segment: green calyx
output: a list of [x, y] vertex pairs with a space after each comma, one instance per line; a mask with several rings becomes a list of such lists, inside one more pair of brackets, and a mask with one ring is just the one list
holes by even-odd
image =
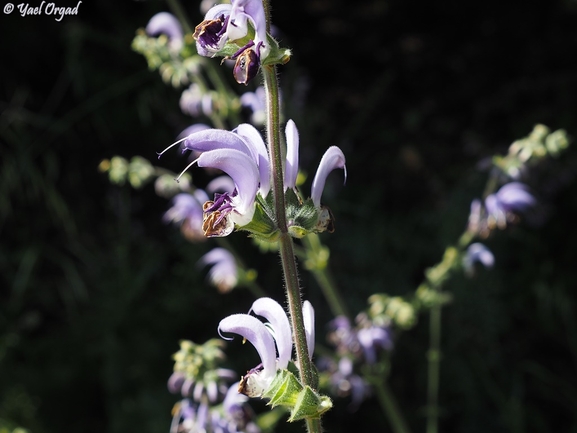
[[303, 387], [294, 374], [288, 370], [280, 370], [273, 380], [269, 388], [262, 396], [271, 400], [267, 403], [272, 407], [281, 406], [286, 408], [290, 411], [289, 422], [305, 419], [318, 419], [321, 415], [332, 407], [332, 402], [329, 397], [321, 395], [308, 386]]
[[[285, 193], [286, 216], [288, 233], [292, 237], [300, 239], [310, 234], [320, 233], [326, 231], [332, 232], [332, 216], [327, 208], [318, 208], [313, 204], [311, 197], [303, 201], [293, 189], [289, 188]], [[241, 227], [236, 229], [250, 232], [251, 236], [261, 241], [272, 242], [277, 242], [280, 232], [274, 219], [274, 206], [272, 193], [269, 193], [265, 199], [258, 193], [255, 203], [255, 212], [253, 218], [250, 223]]]
[[240, 228], [240, 230], [247, 231], [254, 237], [262, 241], [271, 242], [277, 241], [279, 235], [279, 231], [273, 217], [271, 205], [268, 200], [263, 199], [258, 193], [255, 203], [255, 213], [250, 223]]
[[299, 239], [311, 233], [319, 233], [318, 226], [320, 215], [319, 209], [315, 206], [310, 198], [304, 201], [297, 195], [293, 189], [289, 188], [285, 194], [286, 212], [288, 231], [291, 236]]

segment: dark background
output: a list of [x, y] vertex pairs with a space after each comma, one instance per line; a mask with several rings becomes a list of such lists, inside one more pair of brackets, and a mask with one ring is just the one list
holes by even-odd
[[[148, 186], [140, 190], [114, 186], [96, 169], [101, 159], [140, 154], [152, 160], [191, 120], [178, 110], [180, 92], [163, 84], [158, 74], [147, 70], [145, 59], [129, 48], [137, 28], [144, 27], [152, 14], [169, 8], [162, 1], [82, 2], [78, 16], [67, 17], [0, 15], [0, 111], [0, 423], [23, 426], [33, 432], [168, 432], [174, 398], [165, 388], [180, 338], [198, 342], [217, 337], [216, 325], [227, 313], [247, 311], [253, 299], [244, 289], [220, 296], [194, 264], [211, 246], [187, 244], [176, 230], [159, 221], [168, 204]], [[505, 153], [511, 142], [528, 134], [536, 123], [577, 134], [577, 3], [572, 0], [437, 2], [413, 0], [368, 1], [273, 1], [273, 20], [295, 56], [280, 72], [287, 102], [287, 116], [296, 120], [301, 136], [301, 166], [311, 174], [327, 146], [340, 145], [347, 156], [348, 180], [344, 189], [335, 174], [323, 195], [337, 217], [337, 232], [322, 239], [331, 249], [331, 268], [353, 311], [362, 310], [370, 293], [409, 294], [465, 227], [471, 199], [480, 196], [487, 176], [478, 163], [496, 153]], [[442, 432], [577, 432], [577, 349], [575, 231], [577, 151], [571, 147], [561, 158], [543, 162], [526, 180], [540, 201], [539, 217], [501, 232], [486, 242], [496, 256], [495, 268], [472, 279], [457, 277], [447, 285], [455, 301], [445, 309], [441, 386]], [[399, 338], [393, 357], [391, 384], [413, 431], [423, 431], [426, 382], [427, 317], [422, 315], [419, 326]], [[376, 403], [370, 399], [354, 414], [346, 410], [347, 401], [338, 401], [325, 422], [328, 432], [387, 430]], [[284, 297], [276, 257], [247, 250], [246, 261], [259, 271], [259, 282], [279, 301]], [[313, 280], [303, 273], [305, 296], [317, 307], [317, 337], [321, 339], [330, 313]], [[183, 4], [192, 24], [202, 20], [196, 2]], [[237, 233], [230, 239], [240, 249], [251, 244]], [[177, 170], [182, 162], [166, 159], [170, 169]], [[75, 2], [63, 1], [58, 6], [76, 6]]]

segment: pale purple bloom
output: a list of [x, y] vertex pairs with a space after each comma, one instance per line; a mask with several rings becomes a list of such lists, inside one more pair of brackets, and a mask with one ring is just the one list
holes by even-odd
[[231, 290], [237, 285], [238, 279], [238, 271], [236, 261], [232, 253], [224, 248], [214, 248], [200, 259], [198, 263], [202, 266], [212, 265], [208, 273], [208, 280], [221, 292], [227, 292]]
[[339, 354], [351, 352], [352, 353], [357, 353], [360, 349], [360, 345], [357, 338], [356, 331], [352, 328], [350, 320], [345, 316], [336, 316], [329, 324], [333, 331], [329, 334], [329, 339], [336, 347]]
[[463, 260], [463, 266], [466, 273], [470, 275], [474, 272], [474, 267], [475, 263], [480, 263], [487, 268], [493, 267], [495, 259], [493, 254], [484, 244], [480, 243], [473, 243], [468, 247]]
[[363, 350], [365, 359], [368, 364], [375, 364], [377, 360], [377, 354], [376, 349], [381, 348], [387, 350], [392, 350], [393, 344], [389, 329], [384, 327], [372, 325], [372, 326], [360, 328], [357, 333], [358, 340]]
[[490, 224], [494, 224], [502, 228], [506, 226], [507, 220], [511, 215], [524, 212], [529, 208], [536, 204], [536, 199], [529, 193], [528, 188], [525, 184], [518, 182], [511, 182], [501, 187], [497, 192], [486, 197], [485, 202], [485, 207]]
[[172, 205], [163, 217], [163, 222], [179, 224], [183, 233], [189, 240], [193, 241], [204, 240], [204, 235], [202, 230], [203, 216], [203, 205], [209, 198], [203, 190], [199, 189], [192, 194], [186, 193], [177, 194], [172, 200]]
[[204, 202], [208, 200], [208, 197], [204, 191], [198, 188], [193, 194], [185, 193], [177, 194], [172, 200], [172, 205], [163, 217], [163, 222], [171, 222], [179, 224], [186, 220], [190, 220], [192, 225], [200, 228], [202, 224], [202, 207]]
[[342, 357], [336, 362], [327, 358], [320, 358], [319, 365], [320, 369], [329, 373], [329, 380], [333, 393], [341, 397], [351, 396], [352, 400], [349, 406], [349, 410], [356, 410], [360, 404], [370, 393], [370, 387], [358, 374], [354, 373], [354, 368], [353, 360], [348, 357]]
[[197, 51], [200, 55], [212, 57], [219, 53], [228, 41], [235, 41], [246, 37], [249, 31], [248, 24], [250, 23], [255, 32], [254, 40], [250, 40], [248, 44], [238, 50], [231, 58], [237, 60], [233, 72], [237, 82], [245, 84], [257, 74], [261, 59], [265, 59], [271, 50], [268, 44], [266, 32], [266, 20], [263, 6], [261, 0], [233, 0], [231, 5], [216, 5], [208, 11], [203, 22], [197, 26], [193, 35], [196, 40]]
[[[209, 129], [198, 131], [174, 143], [158, 155], [160, 156], [176, 144], [183, 143], [183, 149], [200, 153], [199, 157], [188, 166], [196, 163], [201, 167], [208, 167], [222, 170], [231, 177], [235, 187], [233, 191], [216, 194], [213, 201], [207, 203], [204, 208], [205, 217], [203, 227], [206, 236], [227, 236], [237, 227], [243, 227], [251, 222], [255, 211], [255, 201], [257, 193], [265, 199], [270, 190], [270, 174], [267, 148], [258, 129], [247, 123], [240, 125], [232, 131]], [[318, 228], [325, 229], [330, 222], [330, 212], [321, 206], [320, 199], [328, 174], [336, 168], [344, 169], [346, 178], [345, 156], [337, 146], [332, 146], [325, 153], [322, 158], [312, 184], [311, 193], [312, 203], [321, 211]], [[298, 172], [298, 160], [299, 138], [298, 131], [293, 121], [289, 120], [286, 126], [287, 156], [285, 166], [284, 189], [295, 189]]]
[[[251, 343], [257, 351], [261, 360], [261, 364], [247, 373], [241, 382], [242, 392], [251, 397], [259, 397], [268, 389], [278, 370], [287, 369], [292, 353], [292, 333], [287, 314], [282, 306], [270, 298], [259, 298], [252, 304], [251, 311], [267, 320], [267, 325], [250, 314], [235, 314], [227, 317], [221, 321], [218, 328], [220, 333], [234, 333], [240, 335]], [[305, 328], [315, 321], [309, 317], [305, 322]], [[312, 314], [312, 307], [307, 306], [307, 315]], [[313, 335], [312, 329], [307, 328], [308, 335]]]
[[180, 393], [184, 397], [191, 397], [198, 402], [202, 401], [203, 395], [207, 396], [210, 402], [216, 402], [222, 392], [222, 380], [231, 381], [236, 377], [236, 373], [229, 369], [220, 368], [213, 370], [213, 374], [202, 377], [187, 377], [185, 373], [181, 371], [175, 371], [170, 377], [167, 384], [168, 390], [174, 394]]
[[171, 14], [167, 12], [160, 12], [153, 16], [148, 23], [145, 30], [148, 35], [153, 36], [160, 34], [168, 35], [170, 47], [178, 51], [182, 47], [183, 39], [183, 31], [180, 22]]
[[183, 113], [187, 114], [193, 117], [197, 117], [201, 115], [210, 116], [213, 111], [213, 102], [211, 94], [202, 91], [198, 84], [194, 83], [189, 86], [189, 88], [183, 91], [179, 103], [180, 107]]
[[468, 230], [474, 233], [478, 233], [481, 229], [482, 217], [482, 204], [480, 199], [474, 199], [471, 203], [469, 216], [468, 223]]
[[255, 125], [264, 125], [266, 120], [266, 96], [265, 91], [263, 86], [259, 86], [254, 92], [245, 92], [240, 98], [240, 102], [242, 106], [250, 109], [252, 113], [251, 116], [251, 122]]

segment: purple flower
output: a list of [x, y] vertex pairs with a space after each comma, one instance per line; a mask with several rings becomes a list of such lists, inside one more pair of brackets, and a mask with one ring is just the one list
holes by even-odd
[[373, 325], [359, 329], [357, 333], [358, 340], [363, 350], [366, 362], [369, 364], [375, 364], [377, 360], [377, 354], [376, 349], [379, 348], [387, 350], [391, 350], [393, 348], [393, 344], [389, 329], [384, 327], [383, 327]]
[[[255, 202], [257, 193], [265, 200], [270, 190], [270, 177], [268, 152], [261, 135], [252, 125], [244, 123], [240, 125], [232, 131], [209, 129], [198, 131], [174, 143], [158, 155], [183, 142], [184, 149], [200, 153], [199, 157], [188, 166], [196, 163], [201, 167], [208, 167], [222, 170], [231, 177], [235, 187], [232, 192], [216, 193], [213, 201], [207, 201], [204, 206], [204, 214], [203, 231], [207, 237], [226, 236], [236, 228], [242, 228], [251, 222], [255, 212]], [[331, 220], [330, 211], [321, 205], [320, 199], [328, 174], [336, 168], [344, 168], [346, 177], [345, 156], [338, 147], [332, 146], [326, 151], [321, 160], [311, 188], [311, 200], [319, 214], [316, 230], [325, 231]], [[284, 190], [295, 189], [298, 172], [298, 159], [299, 138], [298, 131], [293, 121], [289, 120], [286, 126], [287, 153], [284, 178]]]
[[214, 248], [200, 259], [198, 263], [202, 266], [208, 265], [212, 265], [212, 266], [208, 274], [209, 281], [222, 293], [228, 292], [237, 286], [238, 278], [238, 274], [236, 261], [233, 255], [227, 250], [223, 248]]
[[519, 182], [511, 182], [501, 187], [497, 192], [486, 197], [485, 202], [485, 206], [487, 213], [488, 222], [491, 227], [495, 225], [503, 229], [506, 226], [507, 220], [512, 218], [514, 214], [525, 212], [529, 208], [536, 204], [536, 199], [529, 193], [526, 185]]
[[169, 46], [175, 50], [180, 50], [183, 42], [183, 33], [182, 28], [178, 20], [171, 14], [167, 12], [161, 12], [153, 16], [148, 23], [145, 30], [148, 35], [153, 36], [160, 34], [166, 34], [169, 39]]
[[251, 116], [251, 122], [255, 125], [264, 125], [266, 120], [266, 98], [265, 91], [263, 86], [259, 86], [254, 92], [245, 92], [240, 98], [240, 102], [243, 107], [249, 108], [252, 113]]
[[205, 240], [204, 234], [202, 230], [203, 218], [203, 204], [209, 199], [204, 191], [199, 189], [192, 194], [186, 193], [177, 194], [172, 200], [172, 205], [163, 217], [163, 222], [170, 222], [180, 224], [181, 230], [185, 237], [189, 240], [193, 242]]
[[466, 274], [471, 275], [474, 273], [474, 267], [475, 263], [479, 263], [483, 264], [487, 268], [491, 268], [494, 264], [494, 256], [490, 250], [484, 245], [480, 243], [473, 243], [468, 247], [463, 260], [463, 266]]
[[[261, 364], [248, 372], [243, 378], [239, 390], [250, 397], [260, 397], [269, 387], [278, 370], [287, 369], [292, 353], [292, 333], [288, 317], [283, 307], [271, 298], [259, 298], [253, 304], [250, 311], [268, 320], [268, 326], [250, 314], [235, 314], [222, 319], [218, 328], [220, 333], [234, 333], [240, 335], [254, 346], [260, 356]], [[305, 326], [310, 354], [312, 350], [314, 332], [310, 327], [314, 322], [314, 312], [311, 305], [304, 308], [306, 312]]]
[[261, 0], [233, 0], [231, 5], [216, 5], [208, 11], [203, 22], [197, 26], [193, 35], [197, 46], [197, 52], [203, 56], [213, 57], [219, 53], [229, 41], [233, 42], [245, 38], [249, 33], [249, 22], [254, 32], [254, 38], [232, 55], [236, 62], [233, 73], [238, 83], [247, 84], [258, 72], [261, 60], [265, 59], [271, 51], [267, 41], [265, 12]]
[[187, 114], [193, 117], [197, 117], [201, 115], [210, 116], [213, 111], [213, 102], [212, 95], [208, 92], [203, 93], [200, 87], [195, 82], [189, 86], [189, 88], [183, 91], [179, 103], [180, 107], [183, 113]]

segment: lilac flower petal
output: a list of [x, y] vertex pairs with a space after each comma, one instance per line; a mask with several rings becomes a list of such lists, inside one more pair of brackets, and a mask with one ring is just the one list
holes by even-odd
[[248, 224], [251, 221], [254, 214], [254, 203], [258, 187], [259, 179], [258, 169], [252, 157], [241, 151], [230, 149], [218, 149], [202, 153], [198, 160], [199, 167], [210, 167], [222, 170], [232, 178], [236, 186], [238, 195], [232, 198], [237, 214], [233, 222], [241, 226]]
[[182, 44], [183, 36], [182, 26], [175, 16], [167, 12], [160, 12], [153, 16], [148, 23], [145, 30], [148, 35], [154, 36], [162, 33], [167, 35], [171, 41]]
[[246, 314], [234, 314], [221, 320], [218, 327], [219, 333], [234, 333], [240, 335], [251, 343], [257, 351], [260, 357], [263, 366], [263, 370], [261, 374], [268, 376], [274, 376], [276, 369], [276, 355], [275, 344], [272, 336], [263, 323], [253, 316]]
[[289, 120], [286, 125], [285, 131], [286, 137], [286, 144], [287, 148], [286, 155], [286, 161], [284, 177], [284, 186], [285, 190], [289, 188], [295, 189], [299, 166], [299, 133], [293, 120]]
[[229, 4], [218, 4], [209, 9], [205, 16], [205, 20], [211, 20], [216, 19], [221, 16], [224, 15], [225, 17], [230, 15], [231, 10], [233, 5]]
[[177, 140], [188, 137], [190, 135], [196, 132], [198, 132], [204, 130], [210, 129], [211, 128], [207, 125], [202, 123], [198, 123], [191, 125], [183, 130], [177, 137]]
[[174, 372], [170, 377], [167, 384], [168, 388], [169, 391], [174, 394], [178, 393], [181, 389], [184, 383], [186, 378], [183, 372]]
[[[197, 196], [186, 193], [179, 193], [172, 198], [172, 205], [169, 209], [163, 216], [162, 221], [167, 222], [180, 223], [187, 219], [193, 222], [198, 222], [202, 225], [202, 204], [208, 199], [205, 194], [204, 200], [200, 201]], [[202, 198], [201, 194], [197, 195]]]
[[478, 262], [484, 265], [485, 267], [490, 268], [494, 265], [494, 256], [490, 250], [486, 246], [481, 243], [472, 243], [467, 249], [466, 254], [463, 260], [463, 264], [466, 270], [471, 270], [474, 264], [474, 263]]
[[536, 202], [535, 198], [528, 192], [527, 186], [519, 182], [511, 182], [501, 187], [496, 194], [497, 197], [502, 206], [507, 210], [514, 211], [524, 211], [529, 207], [533, 206]]
[[345, 172], [345, 182], [347, 177], [346, 166], [346, 161], [343, 152], [337, 146], [331, 146], [325, 153], [322, 158], [312, 183], [311, 192], [311, 197], [315, 206], [319, 207], [322, 193], [329, 173], [336, 168], [342, 168]]
[[252, 304], [251, 311], [269, 321], [274, 332], [274, 336], [279, 354], [278, 361], [278, 368], [283, 369], [287, 368], [289, 362], [292, 354], [292, 337], [290, 324], [286, 312], [280, 304], [271, 298], [263, 297], [258, 299]]
[[489, 194], [485, 199], [485, 207], [489, 218], [493, 220], [499, 227], [504, 227], [506, 224], [506, 216], [505, 211], [496, 195], [497, 194]]
[[308, 300], [303, 302], [303, 306], [302, 307], [304, 324], [307, 342], [308, 353], [311, 360], [314, 352], [315, 344], [315, 316], [314, 309], [311, 303]]
[[260, 182], [260, 186], [259, 191], [264, 198], [268, 193], [270, 189], [270, 175], [268, 153], [266, 146], [260, 133], [254, 126], [244, 123], [246, 124], [241, 124], [233, 131], [245, 139], [248, 146], [259, 168]]
[[206, 391], [208, 398], [210, 402], [214, 403], [217, 401], [218, 395], [218, 387], [216, 382], [214, 381], [209, 381], [206, 387]]
[[197, 201], [197, 202], [201, 204], [201, 208], [205, 202], [209, 200], [209, 198], [207, 194], [204, 190], [200, 189], [196, 189], [192, 194]]
[[197, 410], [197, 415], [196, 424], [198, 431], [206, 431], [205, 428], [206, 427], [209, 415], [209, 407], [207, 403], [205, 402], [201, 402]]
[[227, 249], [218, 247], [213, 249], [207, 253], [200, 259], [198, 263], [202, 265], [212, 265], [223, 261], [227, 262], [234, 261], [234, 257]]
[[240, 408], [242, 404], [248, 401], [248, 397], [238, 392], [239, 382], [236, 382], [228, 388], [223, 403], [223, 408], [227, 414], [232, 414]]
[[204, 152], [219, 149], [234, 149], [242, 152], [252, 157], [251, 151], [244, 140], [238, 135], [232, 132], [218, 129], [208, 129], [196, 132], [188, 136], [184, 141], [184, 147], [187, 149], [200, 152]]
[[200, 258], [198, 263], [200, 266], [213, 265], [208, 274], [208, 278], [212, 284], [222, 291], [226, 292], [235, 287], [238, 281], [238, 273], [236, 261], [233, 255], [229, 251], [224, 248], [215, 248]]
[[227, 192], [231, 194], [233, 193], [235, 186], [233, 180], [229, 176], [223, 175], [224, 176], [219, 176], [215, 178], [207, 184], [206, 189], [209, 193], [222, 192]]
[[242, 0], [234, 2], [242, 7], [255, 28], [255, 35], [254, 42], [257, 47], [261, 41], [264, 45], [260, 50], [260, 55], [263, 59], [267, 57], [269, 49], [266, 45], [267, 44], [266, 29], [266, 20], [262, 0]]

